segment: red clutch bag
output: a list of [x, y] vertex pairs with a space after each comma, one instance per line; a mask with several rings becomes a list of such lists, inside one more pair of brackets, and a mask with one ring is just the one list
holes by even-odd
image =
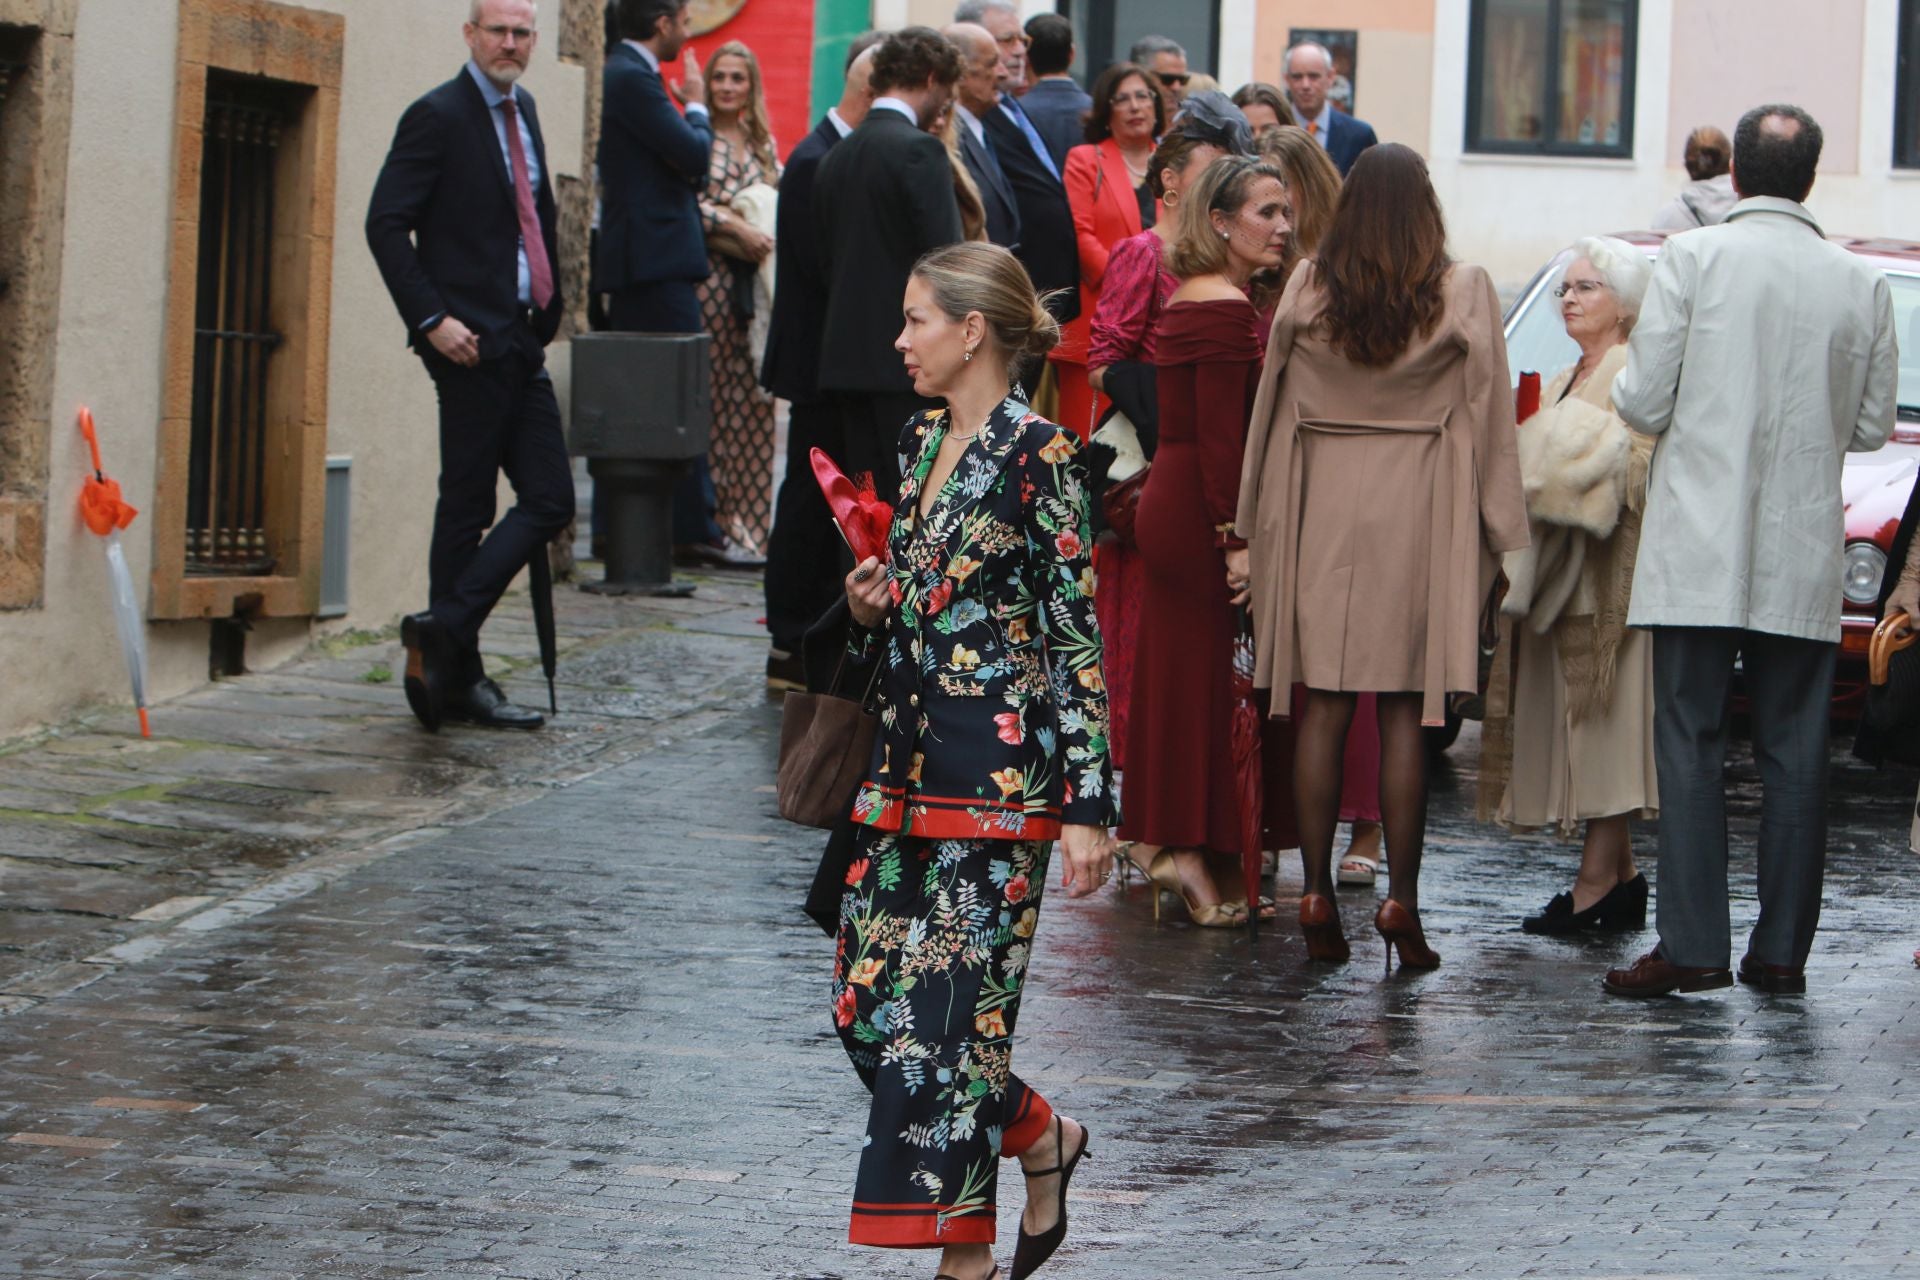
[[811, 467], [839, 530], [850, 548], [857, 564], [869, 558], [888, 561], [888, 540], [893, 515], [892, 508], [877, 495], [871, 475], [863, 474], [856, 482], [848, 479], [824, 451], [814, 447], [810, 454]]
[[1541, 408], [1541, 379], [1539, 373], [1532, 371], [1522, 371], [1516, 391], [1516, 423], [1523, 423]]

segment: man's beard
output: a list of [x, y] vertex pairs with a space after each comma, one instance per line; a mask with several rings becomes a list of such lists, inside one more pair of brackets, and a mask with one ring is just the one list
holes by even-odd
[[512, 85], [524, 74], [526, 68], [519, 63], [504, 59], [495, 62], [489, 69], [490, 76], [497, 82]]

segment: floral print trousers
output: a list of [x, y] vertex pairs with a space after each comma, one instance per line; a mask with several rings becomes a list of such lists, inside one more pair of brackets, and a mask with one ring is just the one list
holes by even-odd
[[994, 1242], [998, 1160], [1017, 1157], [1047, 1133], [1053, 1114], [1045, 1100], [1010, 1073], [1011, 1042], [1053, 842], [906, 837], [865, 828], [843, 901], [833, 993], [833, 1019], [853, 1064], [873, 1096], [856, 1184], [850, 1238], [855, 1243], [905, 1249]]

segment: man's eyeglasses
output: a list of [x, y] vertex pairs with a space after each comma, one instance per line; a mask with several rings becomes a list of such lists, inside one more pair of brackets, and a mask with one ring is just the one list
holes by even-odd
[[1562, 299], [1570, 292], [1582, 297], [1588, 296], [1606, 289], [1604, 282], [1593, 280], [1581, 280], [1573, 282], [1565, 282], [1554, 288], [1551, 292], [1556, 299]]
[[1018, 47], [1023, 49], [1030, 46], [1032, 42], [1031, 37], [1021, 31], [1015, 31], [995, 38], [998, 44], [1009, 48]]
[[494, 41], [500, 42], [511, 36], [517, 43], [524, 43], [533, 39], [536, 33], [534, 29], [529, 27], [509, 26], [501, 24], [490, 24], [478, 27], [480, 31]]
[[1116, 95], [1111, 99], [1112, 105], [1118, 107], [1132, 105], [1151, 105], [1155, 100], [1155, 95], [1149, 90], [1136, 90]]

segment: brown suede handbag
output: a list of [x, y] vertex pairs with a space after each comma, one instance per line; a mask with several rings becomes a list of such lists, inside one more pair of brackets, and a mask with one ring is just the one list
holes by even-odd
[[831, 829], [849, 817], [854, 793], [870, 764], [879, 719], [873, 703], [885, 657], [876, 659], [874, 671], [861, 698], [849, 698], [838, 692], [845, 663], [844, 654], [827, 693], [788, 692], [784, 701], [776, 788], [778, 811], [785, 820], [820, 829]]

